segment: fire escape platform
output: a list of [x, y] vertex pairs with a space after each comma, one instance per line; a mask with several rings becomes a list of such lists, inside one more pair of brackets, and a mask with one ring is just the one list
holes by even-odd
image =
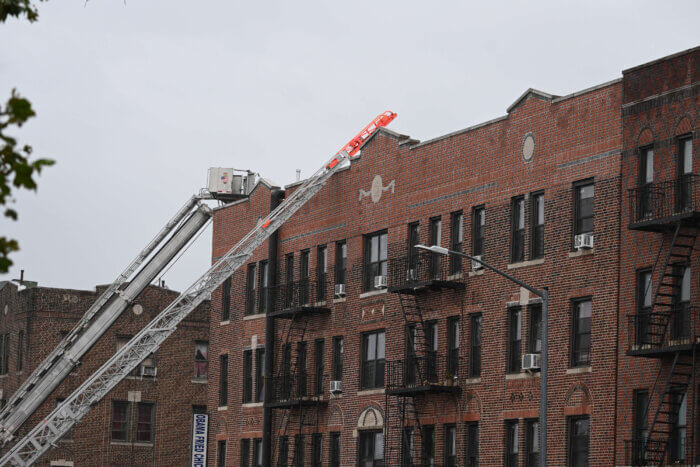
[[275, 401], [265, 404], [266, 407], [275, 408], [282, 408], [287, 409], [301, 407], [313, 407], [321, 405], [327, 405], [329, 401], [323, 398], [320, 394], [319, 396], [310, 396], [299, 398]]
[[399, 387], [387, 388], [386, 393], [392, 396], [405, 397], [423, 394], [433, 394], [444, 393], [453, 394], [461, 392], [461, 387], [456, 383], [453, 385], [443, 385], [445, 384], [435, 383], [430, 383], [419, 385], [414, 385]]
[[687, 211], [664, 217], [654, 217], [647, 219], [640, 219], [633, 222], [629, 223], [629, 229], [634, 230], [650, 232], [657, 232], [661, 233], [668, 232], [672, 232], [676, 227], [679, 222], [684, 226], [696, 226], [700, 225], [700, 211]]
[[326, 302], [318, 302], [320, 303], [298, 306], [294, 306], [273, 311], [269, 313], [270, 318], [290, 319], [302, 315], [322, 315], [331, 313], [331, 308], [326, 305]]
[[646, 345], [644, 346], [636, 346], [627, 350], [626, 354], [629, 356], [633, 356], [653, 358], [661, 358], [679, 352], [683, 353], [688, 352], [688, 353], [692, 352], [693, 348], [700, 349], [700, 337], [697, 337], [695, 343], [691, 342], [691, 338], [681, 338], [674, 341], [673, 340], [661, 346]]
[[455, 280], [442, 280], [434, 279], [436, 280], [416, 281], [407, 281], [402, 284], [388, 287], [388, 292], [393, 293], [411, 295], [417, 295], [429, 291], [437, 291], [442, 289], [463, 290], [466, 288], [466, 283]]

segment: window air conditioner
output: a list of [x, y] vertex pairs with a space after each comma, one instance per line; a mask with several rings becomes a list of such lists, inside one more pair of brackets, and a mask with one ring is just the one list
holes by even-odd
[[330, 382], [330, 393], [333, 394], [339, 394], [343, 392], [342, 385], [342, 381], [338, 380], [333, 380], [331, 381]]
[[335, 288], [334, 293], [336, 297], [342, 297], [346, 296], [346, 285], [344, 284], [335, 284]]
[[593, 249], [594, 243], [594, 237], [592, 233], [582, 233], [584, 234], [579, 234], [574, 237], [574, 247], [576, 250], [589, 249]]
[[540, 369], [540, 354], [536, 353], [532, 354], [526, 354], [522, 355], [522, 369], [528, 371], [534, 371]]
[[142, 366], [141, 369], [141, 376], [144, 377], [144, 376], [149, 377], [155, 377], [157, 373], [157, 369], [156, 367]]
[[[483, 265], [478, 261], [472, 260], [471, 263], [471, 267], [473, 271], [480, 270], [478, 269], [483, 269]], [[476, 258], [480, 260], [482, 259], [482, 256], [481, 255], [477, 255], [473, 257]]]
[[377, 289], [386, 288], [387, 286], [387, 277], [383, 275], [379, 275], [374, 277], [374, 287]]

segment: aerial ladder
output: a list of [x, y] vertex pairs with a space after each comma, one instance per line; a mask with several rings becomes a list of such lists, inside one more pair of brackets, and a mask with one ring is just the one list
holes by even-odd
[[[127, 267], [106, 289], [83, 315], [77, 324], [62, 340], [59, 344], [30, 375], [13, 395], [0, 413], [0, 441], [4, 445], [12, 440], [17, 429], [27, 420], [74, 368], [83, 356], [106, 331], [122, 313], [172, 260], [211, 218], [211, 209], [194, 195], [184, 205]], [[148, 258], [150, 260], [134, 275], [137, 270]]]
[[396, 117], [395, 113], [387, 111], [379, 115], [318, 170], [225, 254], [207, 271], [161, 312], [23, 438], [16, 443], [0, 460], [0, 466], [31, 466], [54, 446], [80, 419], [149, 355], [156, 351], [165, 339], [175, 331], [179, 323], [252, 256], [253, 252], [324, 186], [334, 173], [359, 150], [361, 145], [379, 128], [387, 125]]

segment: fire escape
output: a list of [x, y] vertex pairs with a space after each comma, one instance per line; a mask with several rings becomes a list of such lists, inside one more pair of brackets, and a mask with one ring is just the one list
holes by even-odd
[[700, 232], [700, 178], [694, 174], [686, 174], [674, 180], [637, 187], [630, 190], [630, 229], [661, 234], [659, 251], [648, 283], [638, 293], [641, 304], [647, 296], [648, 303], [629, 316], [628, 355], [659, 360], [658, 374], [648, 394], [648, 403], [636, 417], [634, 438], [626, 443], [627, 465], [694, 464], [697, 446], [695, 421], [697, 393], [691, 399], [698, 382], [698, 349], [700, 345], [700, 309], [690, 295], [690, 268], [692, 259], [697, 259], [698, 239]]
[[458, 397], [461, 389], [457, 375], [461, 368], [459, 354], [438, 354], [435, 332], [423, 317], [423, 309], [435, 295], [445, 290], [454, 290], [461, 301], [465, 285], [462, 279], [463, 270], [461, 261], [457, 259], [451, 261], [433, 253], [416, 253], [389, 262], [389, 293], [397, 293], [405, 323], [405, 358], [387, 362], [386, 366], [385, 417], [385, 442], [384, 459], [386, 465], [399, 465], [403, 466], [428, 465], [429, 461], [425, 458], [423, 431], [420, 423], [421, 409], [429, 396], [436, 394], [448, 394]]
[[[310, 431], [312, 435], [319, 432], [320, 413], [328, 403], [328, 399], [324, 397], [325, 383], [323, 374], [309, 373], [307, 367], [309, 350], [305, 338], [312, 316], [329, 316], [332, 294], [325, 275], [314, 279], [308, 278], [282, 284], [273, 288], [271, 295], [272, 303], [270, 317], [284, 323], [281, 342], [275, 353], [279, 358], [271, 385], [272, 401], [269, 405], [278, 413], [273, 432], [273, 451], [276, 455], [278, 466], [287, 466], [306, 465], [309, 461], [304, 455], [306, 442], [301, 442], [301, 437]], [[290, 450], [289, 435], [294, 435], [294, 444]]]

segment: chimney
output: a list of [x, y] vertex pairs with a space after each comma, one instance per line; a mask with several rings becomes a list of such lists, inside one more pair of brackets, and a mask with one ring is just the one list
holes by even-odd
[[301, 169], [296, 169], [296, 182], [298, 182], [300, 181], [301, 173]]

